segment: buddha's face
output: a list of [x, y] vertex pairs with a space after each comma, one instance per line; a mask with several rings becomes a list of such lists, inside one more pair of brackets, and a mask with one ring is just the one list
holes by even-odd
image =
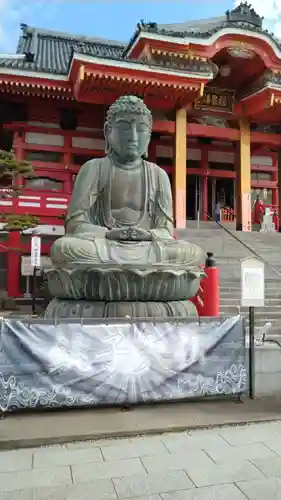
[[148, 146], [150, 141], [151, 131], [151, 127], [148, 118], [144, 115], [140, 115], [125, 113], [117, 116], [113, 124], [106, 131], [107, 139], [112, 150], [125, 162], [132, 162], [137, 160], [147, 153]]

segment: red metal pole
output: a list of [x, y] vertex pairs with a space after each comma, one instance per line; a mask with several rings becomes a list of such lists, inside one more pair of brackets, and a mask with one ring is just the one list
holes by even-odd
[[219, 275], [213, 253], [208, 252], [205, 264], [205, 271], [206, 277], [202, 279], [201, 283], [203, 304], [200, 311], [198, 311], [200, 316], [205, 317], [219, 317]]

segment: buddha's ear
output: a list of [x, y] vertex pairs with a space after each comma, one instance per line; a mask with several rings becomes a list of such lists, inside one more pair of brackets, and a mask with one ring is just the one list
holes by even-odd
[[111, 150], [109, 138], [108, 136], [109, 136], [110, 129], [107, 123], [104, 125], [104, 129], [105, 145], [105, 152], [106, 154], [110, 153]]

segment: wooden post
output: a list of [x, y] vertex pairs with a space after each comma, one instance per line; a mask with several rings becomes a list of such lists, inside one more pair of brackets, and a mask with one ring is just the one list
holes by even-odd
[[202, 211], [201, 218], [204, 222], [208, 220], [208, 178], [206, 174], [207, 174], [208, 168], [208, 151], [206, 147], [202, 147], [201, 150], [201, 163], [200, 167], [203, 173], [202, 178]]
[[187, 155], [186, 151], [187, 145], [186, 136], [187, 114], [186, 109], [182, 108], [176, 111], [175, 136], [174, 165], [173, 174], [174, 220], [175, 218], [175, 227], [180, 228], [186, 228], [186, 165]]
[[251, 198], [251, 155], [250, 132], [250, 125], [247, 119], [244, 118], [240, 120], [240, 153], [236, 165], [237, 180], [236, 185], [236, 229], [242, 231], [252, 231]]
[[281, 234], [281, 215], [280, 211], [281, 203], [281, 148], [278, 152], [278, 180], [277, 184], [278, 194], [278, 205], [277, 209], [278, 217], [278, 230]]

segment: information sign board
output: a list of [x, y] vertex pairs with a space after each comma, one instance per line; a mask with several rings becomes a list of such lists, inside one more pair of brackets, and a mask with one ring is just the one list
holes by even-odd
[[264, 293], [265, 289], [264, 282], [264, 264], [260, 259], [253, 257], [249, 257], [251, 258], [246, 258], [241, 261], [241, 306], [248, 307], [264, 307]]
[[31, 239], [31, 265], [34, 267], [40, 267], [41, 265], [41, 238], [38, 236], [33, 236]]

